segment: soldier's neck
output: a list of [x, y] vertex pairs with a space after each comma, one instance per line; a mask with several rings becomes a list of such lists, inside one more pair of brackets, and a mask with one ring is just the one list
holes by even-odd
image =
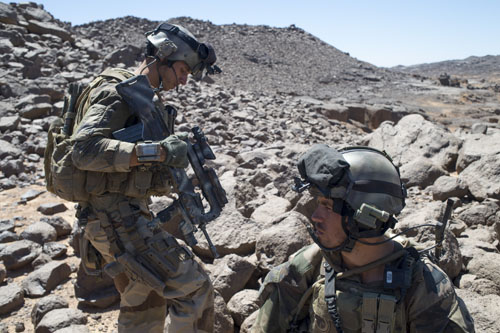
[[[341, 252], [344, 265], [349, 269], [352, 269], [366, 265], [386, 256], [390, 254], [394, 251], [394, 241], [389, 241], [379, 245], [368, 245], [357, 242], [352, 251], [350, 252]], [[383, 280], [383, 276], [385, 265], [380, 265], [361, 274], [362, 283], [369, 283]], [[382, 237], [378, 237], [376, 238], [364, 239], [364, 241], [374, 243], [386, 239]]]

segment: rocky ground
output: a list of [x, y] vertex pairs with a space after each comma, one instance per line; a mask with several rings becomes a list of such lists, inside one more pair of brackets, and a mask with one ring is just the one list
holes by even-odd
[[[263, 26], [219, 25], [187, 18], [179, 18], [172, 21], [182, 23], [198, 36], [213, 43], [224, 74], [197, 82], [191, 81], [178, 92], [165, 93], [163, 98], [179, 110], [178, 131], [188, 130], [193, 123], [201, 125], [218, 158], [210, 164], [217, 172], [230, 200], [222, 215], [207, 228], [222, 258], [213, 260], [202, 235], [198, 234], [199, 244], [193, 249], [210, 273], [216, 290], [217, 332], [249, 332], [258, 306], [256, 296], [261, 279], [271, 267], [285, 261], [288, 256], [311, 241], [301, 223], [311, 214], [311, 202], [307, 196], [300, 197], [290, 190], [298, 156], [314, 142], [325, 142], [335, 147], [362, 144], [386, 150], [401, 168], [402, 177], [409, 189], [409, 199], [395, 231], [441, 219], [446, 199], [453, 198], [454, 208], [440, 264], [451, 277], [475, 320], [477, 332], [500, 332], [500, 245], [500, 167], [500, 94], [492, 77], [478, 71], [459, 87], [443, 86], [438, 77], [415, 71], [410, 74], [379, 68], [355, 59], [294, 26], [283, 29]], [[61, 111], [63, 94], [69, 82], [88, 82], [106, 66], [135, 67], [141, 57], [143, 41], [142, 32], [153, 29], [157, 22], [131, 17], [92, 23], [75, 27], [55, 19], [35, 3], [0, 4], [0, 332], [113, 332], [115, 328], [118, 296], [110, 280], [90, 277], [79, 271], [78, 249], [72, 247], [73, 204], [61, 200], [44, 190], [43, 156], [48, 126]], [[423, 228], [407, 234], [407, 239], [423, 249], [433, 243], [433, 230]], [[156, 211], [167, 205], [167, 198], [154, 198], [152, 209]]]

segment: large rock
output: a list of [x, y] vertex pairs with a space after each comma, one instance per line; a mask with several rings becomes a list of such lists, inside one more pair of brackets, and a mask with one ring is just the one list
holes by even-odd
[[363, 143], [375, 148], [386, 151], [396, 164], [403, 165], [412, 162], [418, 157], [424, 157], [429, 159], [436, 165], [448, 171], [454, 171], [459, 149], [461, 145], [461, 141], [447, 130], [424, 119], [421, 115], [414, 114], [403, 117], [396, 125], [390, 122], [384, 122], [373, 132], [369, 134], [363, 139]]
[[257, 208], [251, 215], [251, 219], [256, 221], [259, 225], [269, 225], [276, 217], [281, 215], [285, 213], [291, 209], [291, 203], [287, 200], [283, 198], [273, 195], [266, 197], [266, 202], [262, 205]]
[[2, 117], [0, 117], [0, 131], [3, 132], [8, 131], [12, 131], [16, 129], [20, 122], [20, 118], [18, 115]]
[[60, 329], [73, 325], [85, 325], [87, 322], [87, 315], [80, 310], [76, 309], [68, 308], [63, 308], [59, 309], [56, 309], [49, 312], [44, 316], [40, 323], [36, 326], [35, 333], [52, 333]]
[[219, 259], [214, 260], [214, 267], [211, 271], [211, 278], [215, 289], [219, 292], [227, 303], [233, 295], [244, 288], [244, 287], [251, 277], [253, 272], [256, 268], [255, 264], [243, 257], [231, 254]]
[[10, 284], [0, 287], [0, 315], [7, 314], [23, 306], [24, 302], [24, 293], [22, 288], [18, 285], [14, 283], [8, 283]]
[[469, 164], [465, 170], [460, 173], [459, 176], [468, 186], [471, 194], [478, 200], [483, 200], [486, 198], [491, 198], [500, 199], [500, 153], [495, 155], [487, 155]]
[[39, 220], [42, 222], [45, 222], [55, 228], [58, 237], [66, 236], [70, 234], [72, 230], [72, 227], [70, 223], [66, 221], [63, 217], [59, 216], [54, 216], [56, 217], [49, 217], [51, 218], [43, 217]]
[[62, 203], [58, 202], [55, 202], [51, 203], [43, 203], [36, 209], [40, 212], [45, 215], [53, 215], [67, 210], [67, 207]]
[[259, 309], [260, 303], [258, 299], [259, 292], [257, 290], [249, 289], [244, 289], [233, 296], [228, 303], [227, 307], [233, 318], [236, 325], [241, 326], [245, 319], [249, 316], [255, 311]]
[[10, 5], [2, 2], [0, 2], [0, 21], [1, 23], [10, 24], [17, 24], [18, 22], [18, 18], [17, 13], [14, 8]]
[[20, 240], [14, 242], [2, 244], [3, 245], [0, 249], [0, 260], [4, 260], [3, 261], [5, 265], [8, 270], [15, 270], [27, 265], [31, 263], [42, 251], [42, 247], [37, 243], [27, 240]]
[[434, 201], [435, 200], [445, 201], [449, 198], [454, 197], [462, 198], [468, 194], [468, 187], [462, 179], [455, 177], [443, 175], [436, 180], [433, 185], [428, 188], [432, 193]]
[[[229, 254], [248, 255], [254, 252], [256, 240], [258, 234], [263, 226], [250, 219], [246, 218], [237, 211], [233, 210], [224, 210], [219, 218], [209, 223], [206, 228], [209, 235], [218, 252], [221, 256]], [[196, 254], [202, 257], [212, 257], [208, 244], [202, 232], [198, 230], [196, 236], [198, 243], [193, 249]]]
[[500, 253], [495, 253], [483, 252], [482, 256], [475, 256], [471, 259], [467, 265], [469, 272], [475, 275], [480, 278], [484, 278], [492, 281], [496, 286], [500, 285]]
[[216, 289], [215, 291], [214, 303], [215, 313], [214, 332], [229, 333], [234, 333], [234, 321], [227, 307], [226, 303], [220, 294]]
[[0, 140], [0, 159], [3, 159], [8, 156], [13, 156], [11, 157], [15, 158], [19, 157], [22, 153], [22, 150], [17, 147], [14, 145], [6, 141], [2, 140]]
[[498, 219], [496, 214], [499, 210], [498, 200], [486, 200], [481, 203], [474, 203], [467, 207], [463, 207], [458, 215], [458, 218], [463, 221], [469, 226], [486, 225], [490, 226], [494, 224]]
[[466, 305], [474, 321], [475, 331], [483, 333], [498, 333], [498, 329], [500, 326], [500, 307], [497, 305], [500, 304], [500, 296], [496, 295], [491, 295], [482, 296], [475, 292], [464, 289], [456, 289], [458, 296], [462, 298]]
[[308, 218], [297, 212], [291, 212], [278, 218], [274, 221], [273, 225], [265, 229], [259, 234], [256, 245], [256, 254], [259, 262], [259, 266], [265, 269], [269, 269], [288, 260], [289, 256], [305, 246], [311, 243], [311, 239], [303, 223], [308, 223]]
[[249, 316], [245, 319], [240, 328], [240, 333], [250, 333], [254, 324], [257, 319], [259, 311], [255, 311]]
[[400, 170], [401, 172], [401, 179], [407, 188], [417, 186], [420, 188], [425, 188], [430, 185], [434, 183], [435, 180], [446, 173], [442, 168], [434, 164], [430, 159], [420, 158], [403, 165]]
[[465, 169], [472, 163], [479, 160], [484, 157], [498, 155], [500, 152], [500, 145], [497, 144], [500, 142], [500, 131], [495, 131], [490, 134], [485, 135], [483, 134], [472, 134], [466, 135], [462, 147], [459, 152], [456, 168], [458, 172], [462, 172]]
[[35, 222], [27, 227], [21, 234], [22, 238], [33, 241], [42, 245], [47, 242], [54, 242], [57, 238], [57, 233], [54, 227], [47, 223], [43, 222]]
[[31, 320], [35, 328], [42, 319], [45, 314], [53, 310], [63, 308], [68, 308], [68, 301], [60, 296], [53, 295], [49, 295], [40, 299], [33, 307], [31, 314]]
[[42, 22], [35, 20], [29, 20], [28, 23], [27, 28], [29, 32], [41, 35], [45, 34], [54, 35], [60, 38], [64, 41], [68, 41], [72, 43], [74, 42], [74, 38], [71, 33], [51, 22]]
[[63, 281], [68, 278], [71, 273], [71, 268], [67, 263], [59, 261], [52, 261], [35, 270], [31, 273], [23, 280], [22, 284], [26, 294], [29, 297], [38, 297], [43, 296], [58, 286]]

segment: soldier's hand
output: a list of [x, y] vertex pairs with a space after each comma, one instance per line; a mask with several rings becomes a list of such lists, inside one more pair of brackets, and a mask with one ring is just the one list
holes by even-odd
[[179, 168], [186, 168], [189, 163], [187, 155], [187, 143], [188, 133], [183, 132], [178, 134], [169, 136], [165, 139], [160, 142], [166, 153], [166, 157], [163, 163], [169, 166]]

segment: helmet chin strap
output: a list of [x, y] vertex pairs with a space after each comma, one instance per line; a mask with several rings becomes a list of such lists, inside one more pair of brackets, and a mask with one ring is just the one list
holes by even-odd
[[157, 93], [163, 90], [163, 80], [159, 70], [160, 64], [158, 61], [158, 65], [156, 67], [157, 74], [159, 79], [159, 83], [158, 87], [153, 89], [154, 92]]
[[[306, 222], [304, 222], [304, 224], [308, 232], [313, 240], [323, 251], [330, 252], [338, 252], [342, 251], [347, 252], [351, 252], [354, 246], [357, 239], [353, 238], [351, 234], [347, 231], [346, 231], [347, 237], [341, 244], [335, 247], [326, 247], [322, 245], [319, 239], [314, 232], [313, 228]], [[345, 216], [341, 218], [346, 219], [349, 217]], [[347, 230], [344, 227], [343, 225], [344, 230]], [[341, 224], [344, 225], [344, 223]]]

